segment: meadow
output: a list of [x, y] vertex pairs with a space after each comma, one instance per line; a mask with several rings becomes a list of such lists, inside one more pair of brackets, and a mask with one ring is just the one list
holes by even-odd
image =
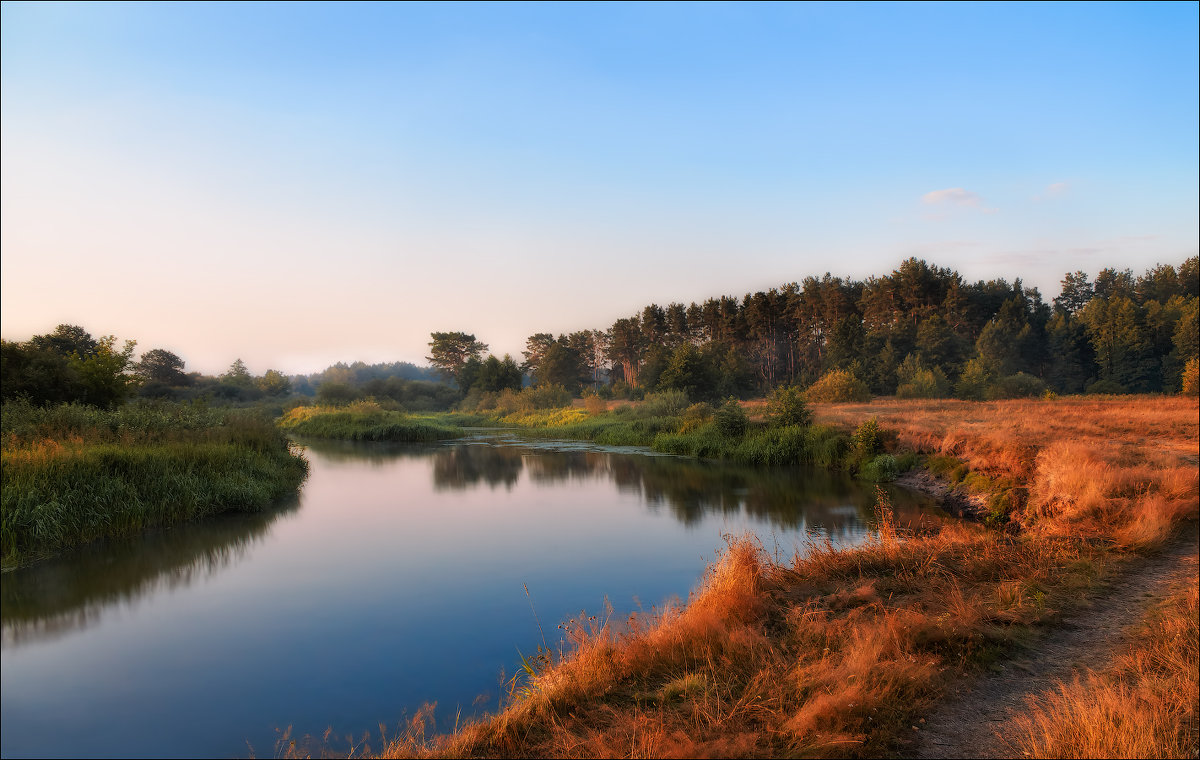
[[3, 473], [0, 549], [5, 568], [21, 565], [90, 541], [131, 535], [146, 529], [199, 518], [227, 510], [263, 511], [299, 486], [307, 474], [307, 464], [267, 416], [249, 410], [213, 409], [185, 404], [133, 404], [110, 410], [76, 404], [40, 407], [19, 400], [5, 401], [0, 415]]
[[282, 430], [295, 435], [342, 440], [410, 442], [425, 442], [462, 437], [461, 425], [444, 424], [445, 415], [411, 415], [405, 412], [386, 409], [373, 401], [359, 401], [345, 406], [320, 405], [295, 407], [284, 414], [277, 423]]
[[[424, 712], [384, 749], [383, 756], [868, 756], [905, 752], [919, 733], [920, 717], [956, 678], [1003, 660], [1133, 563], [1185, 530], [1194, 538], [1197, 516], [1197, 402], [1175, 397], [1090, 398], [985, 402], [879, 400], [867, 404], [813, 404], [816, 421], [848, 437], [873, 417], [891, 454], [912, 452], [958, 492], [981, 505], [981, 521], [946, 520], [900, 530], [881, 500], [878, 537], [863, 547], [843, 550], [820, 544], [790, 561], [769, 557], [754, 537], [735, 538], [686, 604], [623, 620], [585, 613], [563, 624], [574, 646], [563, 652], [539, 652], [512, 683], [508, 704], [495, 714], [435, 736]], [[1030, 709], [1021, 750], [1037, 757], [1061, 755], [1069, 744], [1079, 756], [1194, 755], [1197, 749], [1195, 575], [1169, 600], [1131, 653], [1096, 652], [1090, 661], [1098, 670]], [[1132, 718], [1143, 728], [1134, 744], [1112, 743]], [[1143, 694], [1137, 714], [1120, 708], [1132, 688]]]

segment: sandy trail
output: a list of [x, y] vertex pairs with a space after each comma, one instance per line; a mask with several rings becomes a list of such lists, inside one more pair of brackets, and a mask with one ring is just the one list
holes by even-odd
[[1142, 621], [1148, 605], [1166, 596], [1172, 584], [1184, 580], [1192, 570], [1183, 560], [1200, 552], [1197, 526], [1193, 524], [1158, 553], [1132, 562], [1122, 573], [1092, 597], [1089, 604], [1066, 615], [1059, 624], [1044, 632], [1013, 659], [1001, 663], [993, 673], [965, 679], [950, 688], [946, 696], [929, 711], [902, 755], [920, 758], [1010, 758], [1021, 757], [1003, 734], [1013, 717], [1026, 710], [1026, 697], [1054, 688], [1059, 680], [1067, 681], [1089, 668], [1096, 671], [1104, 670]]

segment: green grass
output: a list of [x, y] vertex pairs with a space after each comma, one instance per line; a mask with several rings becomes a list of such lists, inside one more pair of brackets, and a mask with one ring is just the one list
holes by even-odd
[[307, 461], [290, 451], [286, 438], [266, 418], [245, 412], [208, 410], [183, 404], [137, 405], [109, 411], [76, 405], [41, 408], [20, 402], [7, 402], [2, 409], [2, 492], [0, 496], [0, 549], [5, 567], [17, 566], [93, 540], [131, 535], [148, 529], [230, 510], [262, 511], [297, 488], [307, 474]]
[[[608, 446], [639, 446], [669, 454], [727, 460], [746, 465], [763, 466], [807, 465], [853, 472], [868, 480], [889, 480], [895, 478], [895, 461], [890, 468], [883, 468], [856, 449], [854, 439], [845, 433], [824, 425], [774, 427], [752, 423], [743, 435], [723, 435], [710, 412], [707, 418], [696, 417], [685, 410], [675, 414], [665, 413], [661, 406], [624, 407], [615, 411], [592, 415], [581, 409], [568, 407], [491, 414], [447, 412], [415, 416], [386, 411], [368, 402], [342, 407], [301, 407], [293, 410], [279, 422], [283, 430], [300, 435], [355, 440], [428, 441], [460, 436], [464, 426], [517, 428], [528, 437], [585, 440]], [[905, 457], [901, 470], [914, 464]]]
[[403, 412], [385, 410], [370, 402], [361, 402], [344, 407], [306, 406], [292, 409], [278, 422], [281, 429], [292, 434], [319, 438], [367, 441], [420, 442], [456, 438], [465, 435], [461, 427], [484, 420], [475, 415], [457, 425], [446, 424], [442, 420], [449, 415], [423, 415], [417, 418]]

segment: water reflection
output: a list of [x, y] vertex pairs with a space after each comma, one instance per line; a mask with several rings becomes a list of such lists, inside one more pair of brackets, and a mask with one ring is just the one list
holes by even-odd
[[[590, 481], [611, 481], [621, 492], [637, 494], [653, 512], [665, 507], [683, 526], [696, 526], [708, 515], [747, 515], [785, 530], [801, 530], [818, 526], [834, 537], [860, 534], [862, 525], [873, 522], [876, 496], [871, 488], [840, 473], [819, 468], [801, 467], [760, 468], [671, 456], [628, 456], [625, 450], [577, 442], [527, 442], [500, 434], [445, 444], [438, 447], [309, 441], [306, 445], [333, 461], [368, 462], [381, 466], [400, 458], [431, 457], [433, 482], [435, 490], [468, 490], [482, 486], [512, 490], [524, 472], [534, 484], [543, 485]], [[901, 520], [912, 517], [928, 506], [928, 499], [907, 489], [883, 486]]]
[[300, 499], [294, 495], [267, 512], [226, 514], [168, 529], [153, 530], [135, 538], [89, 544], [71, 553], [5, 574], [0, 585], [3, 646], [8, 647], [51, 639], [95, 625], [106, 610], [119, 605], [131, 606], [154, 593], [182, 588], [219, 573], [242, 560], [253, 545], [263, 540], [276, 520], [295, 511]]

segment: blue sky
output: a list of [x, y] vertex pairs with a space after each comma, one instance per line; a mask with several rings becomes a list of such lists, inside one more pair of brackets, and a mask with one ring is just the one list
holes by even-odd
[[528, 334], [607, 326], [644, 305], [744, 293], [827, 272], [858, 277], [889, 271], [910, 254], [959, 270], [969, 279], [1022, 277], [1052, 297], [1066, 271], [1179, 263], [1198, 248], [1198, 4], [653, 5], [523, 4], [3, 4], [0, 34], [2, 121], [2, 332], [18, 340], [66, 321], [178, 352], [193, 369], [217, 373], [240, 355], [253, 370], [314, 371], [337, 359], [422, 361], [430, 330], [466, 330], [501, 352], [519, 352]]

